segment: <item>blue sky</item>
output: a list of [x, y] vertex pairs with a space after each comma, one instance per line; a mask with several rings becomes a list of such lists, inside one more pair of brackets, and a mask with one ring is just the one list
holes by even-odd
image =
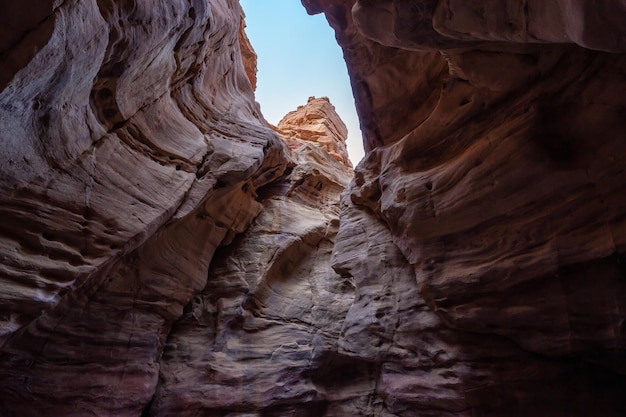
[[327, 96], [348, 128], [348, 151], [354, 166], [363, 158], [362, 140], [347, 72], [340, 48], [337, 44], [332, 30], [322, 15], [309, 16], [299, 0], [239, 0], [246, 14], [247, 33], [258, 56], [258, 80], [256, 98], [266, 119], [273, 124], [277, 124], [281, 118], [289, 112], [306, 103], [309, 96]]

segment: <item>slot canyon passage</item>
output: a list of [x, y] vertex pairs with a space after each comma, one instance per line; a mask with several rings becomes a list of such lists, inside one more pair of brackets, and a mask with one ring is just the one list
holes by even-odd
[[626, 4], [622, 1], [562, 0], [301, 0], [310, 14], [324, 13], [345, 56], [361, 124], [366, 155], [353, 172], [346, 155], [345, 127], [326, 98], [312, 98], [274, 127], [266, 123], [254, 98], [255, 55], [243, 31], [243, 13], [237, 0], [4, 0], [0, 6], [0, 416], [231, 417], [335, 416], [426, 417], [623, 417], [626, 413], [626, 25]]

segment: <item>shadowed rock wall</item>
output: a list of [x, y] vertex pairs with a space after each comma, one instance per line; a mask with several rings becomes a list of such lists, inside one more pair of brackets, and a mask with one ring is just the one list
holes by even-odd
[[[626, 308], [626, 276], [623, 268], [626, 238], [623, 160], [626, 156], [623, 88], [626, 84], [625, 30], [616, 23], [626, 16], [622, 3], [578, 2], [388, 1], [303, 0], [311, 14], [324, 11], [345, 53], [369, 154], [357, 167], [354, 179], [344, 196], [345, 204], [332, 266], [355, 279], [357, 296], [344, 323], [339, 352], [381, 364], [375, 391], [382, 415], [492, 416], [531, 415], [560, 416], [623, 415], [626, 406], [622, 393], [626, 385], [624, 315]], [[390, 281], [368, 272], [385, 268], [379, 258], [342, 248], [379, 240], [405, 261], [406, 290], [386, 290]], [[388, 317], [408, 297], [412, 307], [394, 321]], [[364, 349], [363, 340], [378, 343]]]

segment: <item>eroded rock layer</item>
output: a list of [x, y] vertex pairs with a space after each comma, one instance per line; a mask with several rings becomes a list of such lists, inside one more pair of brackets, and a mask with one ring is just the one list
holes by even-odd
[[0, 109], [0, 156], [0, 415], [5, 416], [140, 416], [155, 393], [163, 349], [172, 324], [183, 315], [183, 307], [205, 287], [213, 252], [247, 228], [263, 209], [255, 191], [282, 176], [290, 164], [286, 147], [260, 116], [240, 53], [241, 8], [236, 0], [194, 1], [37, 2], [37, 18], [20, 18], [30, 14], [31, 3], [3, 5], [2, 19], [9, 18], [7, 44], [2, 46]]
[[328, 379], [316, 374], [336, 352], [342, 322], [354, 296], [354, 281], [339, 276], [330, 266], [330, 258], [339, 224], [339, 196], [352, 176], [351, 171], [315, 146], [307, 145], [299, 154], [290, 173], [259, 192], [264, 209], [245, 234], [217, 252], [209, 270], [207, 285], [188, 307], [186, 314], [172, 329], [163, 354], [160, 383], [149, 415], [162, 416], [230, 415], [235, 410], [245, 415], [282, 416], [287, 415], [320, 416], [334, 398], [323, 389]]
[[[310, 12], [325, 12], [345, 52], [369, 154], [361, 163], [345, 196], [346, 204], [334, 254], [334, 267], [355, 278], [357, 297], [346, 318], [340, 346], [345, 354], [382, 363], [377, 385], [382, 415], [442, 415], [467, 416], [540, 415], [553, 416], [624, 415], [626, 404], [622, 394], [626, 386], [625, 350], [626, 274], [623, 267], [626, 238], [623, 160], [626, 156], [626, 124], [621, 114], [625, 105], [626, 63], [623, 27], [615, 24], [626, 17], [623, 4], [588, 2], [505, 2], [304, 0]], [[405, 316], [385, 327], [388, 311], [402, 304], [386, 289], [389, 281], [367, 273], [382, 266], [378, 258], [341, 249], [362, 241], [354, 230], [372, 231], [381, 222], [376, 239], [399, 250], [414, 281], [406, 292], [419, 316]], [[363, 347], [363, 340], [379, 340], [380, 347]], [[376, 321], [374, 330], [361, 324]], [[407, 326], [417, 332], [397, 332]]]
[[473, 416], [620, 417], [625, 414], [626, 220], [625, 177], [621, 162], [626, 158], [624, 8], [622, 2], [542, 1], [302, 0], [311, 13], [324, 12], [344, 50], [368, 153], [352, 177], [345, 152], [345, 127], [326, 99], [314, 99], [283, 119], [276, 132], [267, 125], [254, 102], [254, 53], [243, 31], [242, 12], [236, 0], [148, 1], [43, 1], [1, 4], [0, 97], [0, 417], [63, 416], [216, 416], [223, 417], [324, 416], [445, 417]]
[[346, 143], [348, 132], [346, 127], [327, 97], [316, 98], [310, 96], [307, 103], [284, 116], [278, 124], [276, 130], [286, 142], [291, 149], [296, 150], [304, 144], [311, 143], [325, 150], [335, 159], [352, 169], [347, 150]]

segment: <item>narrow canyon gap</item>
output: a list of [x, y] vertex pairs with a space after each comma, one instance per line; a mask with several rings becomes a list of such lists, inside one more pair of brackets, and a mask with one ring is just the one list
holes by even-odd
[[237, 0], [41, 1], [23, 5], [1, 1], [3, 41], [0, 53], [0, 416], [165, 416], [274, 417], [285, 416], [468, 417], [473, 416], [620, 417], [625, 415], [626, 209], [624, 161], [626, 152], [626, 56], [625, 6], [619, 2], [512, 0], [497, 2], [449, 0], [302, 0], [309, 13], [324, 13], [345, 55], [368, 154], [353, 172], [345, 163], [344, 127], [328, 99], [314, 97], [272, 129], [265, 121], [254, 99], [252, 53], [243, 33], [242, 10]]
[[286, 113], [305, 103], [310, 96], [329, 97], [339, 115], [348, 128], [347, 146], [351, 161], [355, 165], [364, 157], [362, 137], [347, 69], [340, 46], [336, 42], [333, 29], [328, 25], [324, 15], [310, 16], [299, 1], [269, 0], [240, 0], [245, 15], [246, 33], [250, 39], [258, 57], [255, 96], [260, 105], [264, 117], [276, 126]]

